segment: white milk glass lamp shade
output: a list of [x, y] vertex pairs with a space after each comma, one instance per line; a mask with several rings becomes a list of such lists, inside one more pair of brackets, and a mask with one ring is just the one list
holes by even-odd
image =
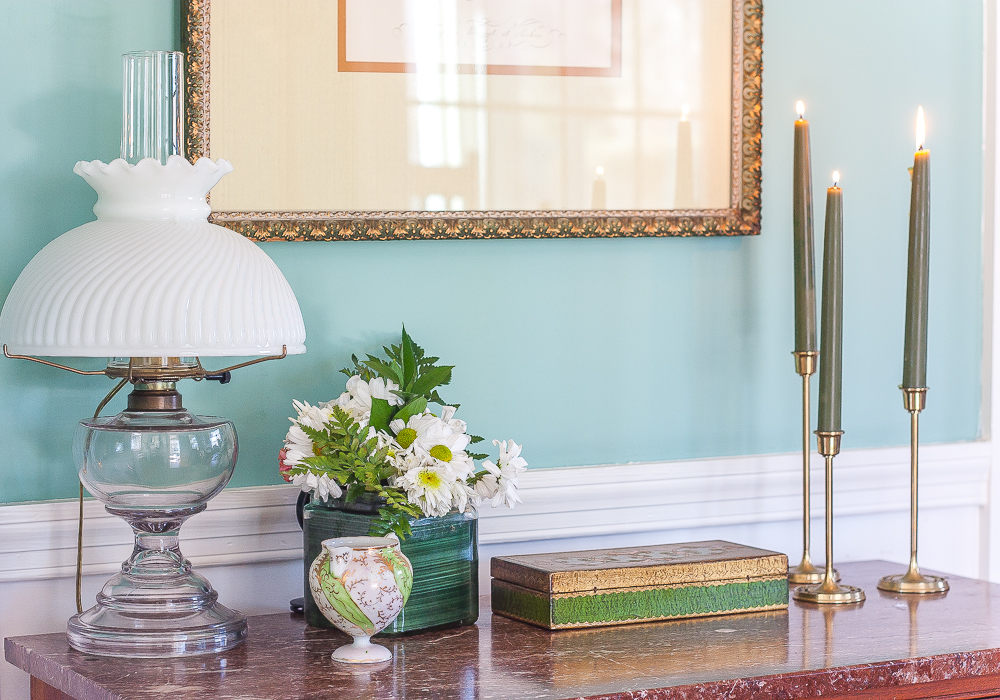
[[97, 220], [71, 230], [48, 244], [28, 264], [15, 282], [0, 314], [0, 340], [14, 354], [51, 356], [118, 357], [262, 356], [305, 352], [305, 331], [300, 309], [291, 288], [274, 262], [255, 244], [233, 231], [208, 222], [207, 192], [233, 167], [226, 161], [202, 158], [193, 164], [174, 154], [163, 164], [149, 157], [132, 166], [124, 160], [81, 162], [73, 169], [98, 191]]

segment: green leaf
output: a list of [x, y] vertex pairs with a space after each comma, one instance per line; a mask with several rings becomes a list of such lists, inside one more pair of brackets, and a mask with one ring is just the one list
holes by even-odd
[[418, 395], [424, 395], [439, 386], [448, 384], [451, 379], [451, 371], [454, 366], [438, 366], [427, 368], [412, 385], [409, 390]]
[[409, 389], [416, 376], [417, 364], [417, 360], [414, 350], [414, 345], [410, 337], [406, 332], [404, 326], [402, 332], [402, 367], [403, 381], [401, 385], [403, 389]]
[[392, 418], [394, 410], [387, 400], [373, 397], [372, 402], [371, 417], [370, 415], [369, 425], [379, 430], [388, 432], [389, 428], [388, 425]]
[[417, 397], [402, 407], [395, 415], [393, 419], [401, 419], [404, 423], [408, 422], [410, 417], [423, 413], [427, 406], [427, 399], [423, 397]]
[[346, 495], [346, 502], [353, 502], [365, 492], [364, 484], [358, 483], [352, 483], [348, 488]]
[[390, 379], [396, 383], [401, 385], [401, 379], [396, 371], [391, 365], [376, 357], [369, 355], [367, 360], [361, 363], [375, 371], [378, 375], [384, 379]]
[[445, 401], [440, 397], [436, 391], [431, 391], [429, 397], [429, 401], [436, 403], [442, 406], [449, 406], [453, 407], [457, 410], [461, 405], [457, 403], [449, 403]]
[[466, 451], [467, 455], [474, 460], [482, 460], [486, 459], [489, 455], [488, 454], [474, 453]]
[[470, 440], [470, 444], [475, 444], [483, 441], [485, 439], [482, 437], [477, 435], [473, 435], [469, 434]]

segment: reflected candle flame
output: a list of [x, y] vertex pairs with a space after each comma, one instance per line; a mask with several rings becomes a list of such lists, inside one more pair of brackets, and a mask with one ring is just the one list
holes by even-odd
[[682, 107], [681, 121], [687, 121], [690, 111], [689, 105], [685, 103]]

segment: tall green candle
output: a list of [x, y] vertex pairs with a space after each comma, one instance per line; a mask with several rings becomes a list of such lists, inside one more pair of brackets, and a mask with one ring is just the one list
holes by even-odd
[[917, 147], [912, 174], [909, 222], [909, 242], [903, 375], [902, 388], [926, 388], [926, 373], [928, 302], [930, 205], [930, 175], [929, 150], [924, 149], [924, 118], [922, 107], [918, 109], [917, 130]]
[[793, 238], [795, 307], [795, 352], [812, 352], [816, 350], [816, 306], [814, 260], [814, 243], [809, 132], [809, 122], [804, 120], [804, 104], [800, 100], [796, 105], [799, 117], [794, 126], [793, 193]]
[[823, 288], [821, 314], [821, 340], [819, 364], [820, 382], [818, 432], [836, 432], [841, 430], [842, 329], [843, 285], [843, 258], [842, 243], [843, 233], [842, 190], [838, 187], [839, 173], [834, 172], [834, 186], [827, 190], [822, 284]]

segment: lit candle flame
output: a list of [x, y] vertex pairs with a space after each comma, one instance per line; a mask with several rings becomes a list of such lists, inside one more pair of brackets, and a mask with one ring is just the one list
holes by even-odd
[[598, 166], [596, 169], [596, 174], [599, 178], [603, 176], [604, 172], [604, 168], [602, 166]]
[[796, 109], [798, 116], [800, 120], [804, 118], [804, 105], [801, 100], [796, 102]]
[[681, 121], [687, 121], [690, 110], [689, 105], [685, 103], [682, 106], [682, 110]]
[[926, 132], [924, 114], [922, 106], [918, 107], [916, 131], [916, 138], [917, 150], [923, 150], [924, 146]]
[[833, 180], [833, 187], [836, 188], [839, 186], [840, 175], [839, 171], [834, 171], [832, 176]]

